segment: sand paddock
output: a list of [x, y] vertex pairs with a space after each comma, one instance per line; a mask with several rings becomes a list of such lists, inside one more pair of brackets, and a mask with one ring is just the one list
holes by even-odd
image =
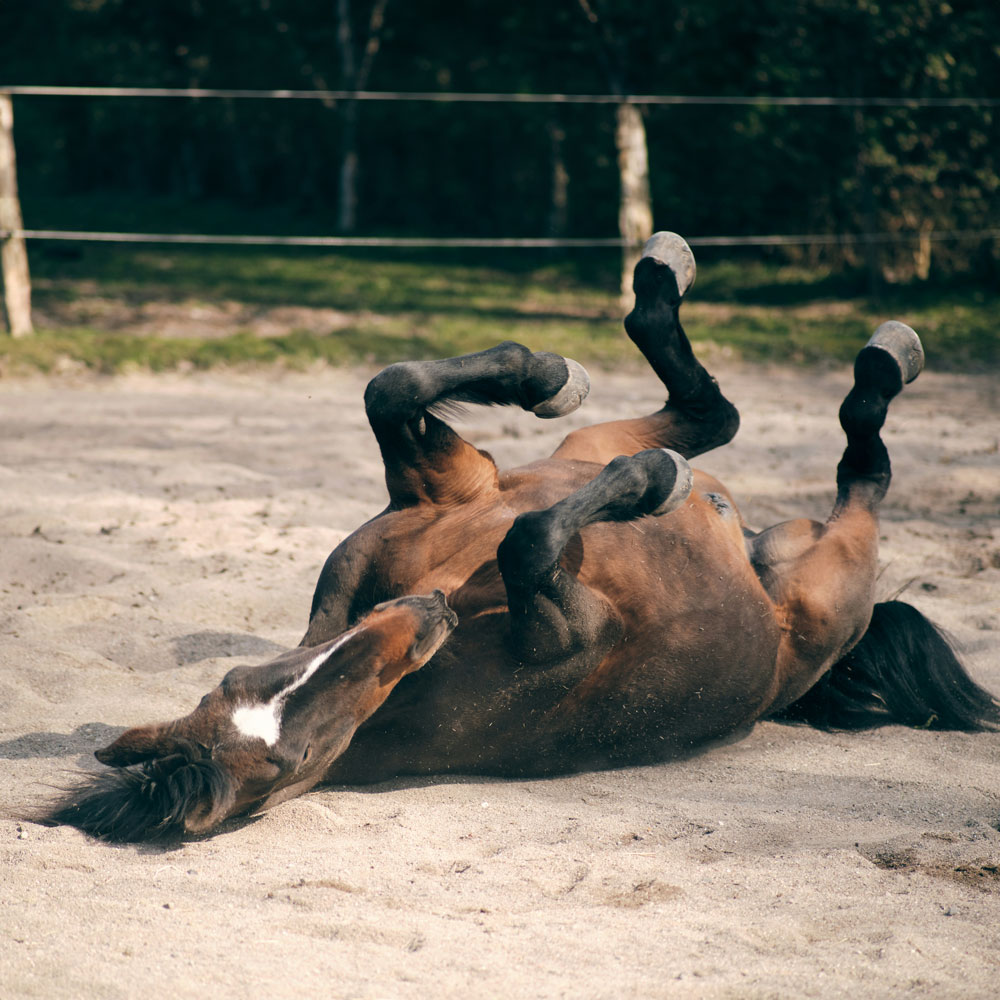
[[[360, 404], [367, 372], [320, 369], [308, 373], [210, 374], [0, 381], [0, 974], [3, 997], [533, 997], [995, 997], [1000, 972], [1000, 735], [939, 734], [893, 727], [853, 736], [761, 723], [749, 738], [683, 763], [532, 781], [402, 780], [370, 788], [323, 788], [253, 820], [228, 823], [216, 836], [167, 847], [103, 846], [68, 828], [43, 828], [22, 818], [51, 785], [98, 765], [90, 754], [130, 724], [183, 715], [236, 662], [259, 662], [302, 637], [315, 578], [329, 549], [384, 502], [380, 462]], [[930, 371], [893, 404], [885, 436], [896, 474], [883, 517], [881, 597], [899, 591], [956, 636], [977, 679], [1000, 693], [1000, 432], [996, 377], [941, 375]], [[728, 482], [751, 525], [828, 513], [842, 440], [835, 418], [850, 373], [767, 370], [722, 365], [719, 379], [744, 416], [735, 443], [695, 462]], [[563, 421], [543, 422], [512, 411], [470, 411], [461, 427], [504, 466], [545, 454], [569, 428], [659, 406], [657, 382], [640, 370], [593, 373], [594, 391], [582, 410]]]

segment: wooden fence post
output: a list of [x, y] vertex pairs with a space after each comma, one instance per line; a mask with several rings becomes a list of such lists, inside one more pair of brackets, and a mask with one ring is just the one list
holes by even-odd
[[31, 316], [31, 291], [27, 255], [23, 236], [17, 235], [23, 228], [23, 224], [17, 188], [16, 166], [13, 136], [13, 108], [9, 94], [0, 93], [0, 261], [7, 314], [12, 337], [30, 336], [33, 332]]

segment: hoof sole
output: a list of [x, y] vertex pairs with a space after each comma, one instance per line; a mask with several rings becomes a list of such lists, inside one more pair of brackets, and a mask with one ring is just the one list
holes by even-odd
[[899, 367], [903, 383], [907, 384], [913, 381], [920, 373], [924, 365], [924, 353], [919, 337], [909, 326], [897, 321], [889, 321], [880, 325], [865, 346], [887, 351]]
[[532, 407], [532, 412], [538, 417], [548, 419], [564, 416], [578, 409], [589, 393], [590, 389], [589, 375], [584, 367], [572, 359], [565, 358], [568, 374], [566, 382], [557, 393]]
[[696, 265], [694, 256], [687, 242], [678, 234], [670, 232], [657, 232], [646, 243], [641, 257], [652, 259], [669, 267], [674, 274], [680, 295], [684, 296], [694, 283], [696, 275]]
[[685, 502], [691, 491], [693, 483], [693, 475], [691, 467], [685, 458], [671, 449], [658, 449], [661, 455], [669, 459], [674, 466], [675, 478], [673, 487], [656, 508], [650, 512], [652, 516], [660, 516], [670, 513], [678, 508]]

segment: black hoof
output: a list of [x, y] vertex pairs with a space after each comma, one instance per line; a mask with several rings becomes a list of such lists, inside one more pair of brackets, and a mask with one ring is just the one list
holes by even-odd
[[572, 359], [564, 358], [567, 371], [567, 380], [556, 393], [532, 407], [531, 411], [538, 417], [549, 419], [564, 416], [578, 409], [589, 393], [590, 389], [589, 375], [584, 367]]

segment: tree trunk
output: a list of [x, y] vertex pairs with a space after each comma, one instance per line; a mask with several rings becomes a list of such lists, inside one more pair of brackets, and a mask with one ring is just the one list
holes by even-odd
[[931, 237], [933, 230], [933, 222], [929, 220], [924, 220], [919, 227], [918, 244], [914, 256], [914, 265], [917, 278], [921, 281], [927, 281], [930, 275], [932, 254], [932, 244]]
[[[855, 168], [855, 175], [858, 187], [861, 229], [868, 235], [863, 244], [865, 267], [867, 274], [869, 295], [873, 301], [878, 301], [883, 275], [879, 249], [870, 236], [876, 232], [877, 220], [877, 213], [870, 166], [866, 124], [864, 110], [857, 108], [853, 117], [855, 138], [857, 145]], [[860, 94], [862, 90], [859, 84], [855, 91]]]
[[643, 244], [652, 235], [653, 221], [645, 126], [639, 109], [633, 104], [623, 103], [617, 107], [616, 144], [620, 177], [619, 230], [623, 245], [621, 287], [622, 303], [627, 309], [630, 303], [633, 270], [640, 257]]
[[[359, 66], [356, 59], [349, 0], [337, 0], [337, 43], [339, 51], [342, 89], [359, 91], [366, 88], [375, 58], [379, 50], [387, 0], [374, 0], [369, 19], [368, 33]], [[353, 233], [357, 227], [358, 184], [360, 161], [358, 134], [359, 107], [356, 101], [345, 101], [342, 107], [341, 156], [338, 191], [338, 227], [341, 233]]]
[[550, 208], [547, 229], [547, 235], [551, 238], [559, 238], [565, 236], [568, 220], [568, 194], [569, 176], [565, 161], [563, 146], [566, 135], [565, 131], [553, 120], [548, 123], [550, 144], [551, 181]]
[[353, 233], [357, 225], [357, 185], [359, 161], [357, 134], [358, 107], [355, 101], [344, 102], [342, 109], [341, 158], [339, 173], [338, 206], [338, 230], [342, 233]]
[[[30, 336], [33, 332], [31, 313], [31, 291], [27, 255], [23, 236], [0, 236], [0, 268], [2, 272], [5, 301], [10, 330], [13, 337]], [[23, 229], [23, 224], [17, 188], [16, 163], [13, 136], [13, 110], [9, 95], [0, 95], [0, 231], [15, 233]]]
[[[633, 268], [640, 258], [643, 245], [652, 234], [653, 222], [645, 125], [639, 107], [623, 102], [617, 108], [615, 137], [620, 178], [619, 233], [623, 246], [621, 282], [621, 304], [626, 310], [631, 306]], [[594, 29], [596, 45], [595, 52], [606, 73], [612, 93], [621, 96], [626, 94], [626, 70], [629, 65], [625, 38], [616, 35], [589, 0], [578, 0], [579, 7]]]

